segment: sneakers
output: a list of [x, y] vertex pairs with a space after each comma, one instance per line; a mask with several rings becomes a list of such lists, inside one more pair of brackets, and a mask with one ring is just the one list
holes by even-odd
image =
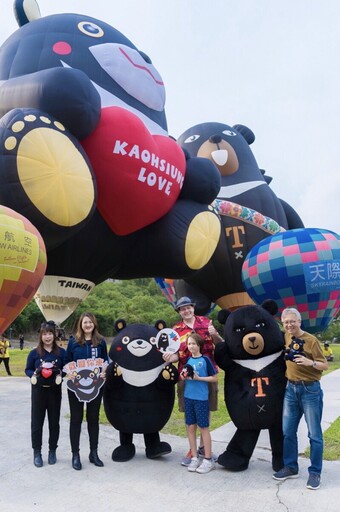
[[[204, 447], [199, 447], [198, 450], [198, 455], [199, 459], [203, 460], [205, 456], [205, 452]], [[217, 461], [218, 457], [217, 455], [212, 453], [211, 455], [211, 459], [215, 462]]]
[[197, 457], [193, 457], [192, 456], [191, 461], [187, 468], [189, 472], [195, 472], [199, 466], [200, 463]]
[[274, 479], [280, 481], [284, 481], [287, 479], [298, 478], [298, 470], [294, 470], [286, 466], [280, 470], [272, 475]]
[[[187, 454], [183, 457], [181, 461], [181, 465], [184, 466], [188, 467], [190, 465], [192, 456], [191, 453], [190, 449]], [[197, 453], [197, 455], [200, 461], [202, 461], [203, 460], [205, 456], [204, 447], [199, 447]], [[218, 458], [219, 457], [215, 454], [212, 454], [211, 458], [213, 462], [216, 462]]]
[[196, 470], [196, 472], [202, 474], [207, 473], [215, 469], [215, 463], [212, 461], [214, 460], [203, 459], [202, 463], [200, 465]]
[[188, 467], [190, 465], [191, 461], [191, 451], [189, 450], [187, 454], [183, 457], [181, 461], [181, 465], [184, 466]]
[[319, 474], [311, 473], [310, 472], [309, 477], [306, 486], [309, 489], [315, 490], [319, 489], [320, 485], [320, 482], [321, 478]]

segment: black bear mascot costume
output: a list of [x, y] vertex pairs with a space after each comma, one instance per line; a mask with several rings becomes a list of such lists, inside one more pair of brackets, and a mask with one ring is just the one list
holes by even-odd
[[286, 382], [285, 371], [283, 334], [273, 316], [278, 312], [277, 304], [271, 300], [267, 300], [260, 306], [246, 306], [231, 312], [227, 310], [221, 310], [218, 315], [219, 322], [224, 323], [224, 336], [225, 342], [218, 343], [215, 348], [215, 360], [219, 367], [225, 371], [225, 401], [229, 414], [237, 429], [225, 452], [218, 457], [218, 463], [230, 471], [242, 471], [247, 469], [258, 439], [261, 429], [268, 429], [269, 433], [272, 452], [272, 465], [275, 472], [283, 467], [283, 458], [282, 408]]
[[176, 367], [163, 361], [162, 351], [157, 345], [157, 339], [162, 339], [163, 344], [163, 337], [157, 336], [165, 326], [164, 321], [159, 321], [153, 326], [138, 323], [127, 325], [124, 320], [118, 320], [114, 326], [118, 334], [114, 339], [109, 352], [111, 362], [106, 373], [106, 382], [104, 390], [104, 404], [106, 416], [114, 428], [119, 431], [121, 444], [112, 452], [112, 459], [117, 462], [126, 462], [135, 456], [135, 446], [133, 442], [133, 433], [144, 433], [146, 457], [151, 459], [156, 458], [171, 452], [171, 447], [168, 443], [160, 441], [159, 432], [169, 420], [173, 408], [175, 397], [175, 385], [178, 379], [178, 372]]

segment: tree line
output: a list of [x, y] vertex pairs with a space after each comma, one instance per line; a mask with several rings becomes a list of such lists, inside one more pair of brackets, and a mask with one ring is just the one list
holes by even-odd
[[[142, 323], [153, 324], [162, 318], [170, 328], [175, 324], [179, 316], [167, 299], [163, 295], [154, 279], [149, 278], [118, 281], [108, 280], [96, 286], [87, 297], [61, 326], [65, 330], [66, 336], [75, 332], [77, 321], [82, 312], [90, 311], [97, 317], [101, 334], [107, 337], [114, 336], [114, 325], [117, 320], [123, 318], [129, 323]], [[21, 333], [27, 336], [34, 335], [39, 331], [40, 325], [45, 319], [33, 299], [12, 324], [4, 334], [8, 337], [17, 338]], [[338, 316], [326, 331], [319, 335], [320, 340], [332, 340], [337, 337], [340, 342], [340, 317]], [[218, 306], [209, 315], [217, 329], [222, 333], [222, 327], [217, 320]]]

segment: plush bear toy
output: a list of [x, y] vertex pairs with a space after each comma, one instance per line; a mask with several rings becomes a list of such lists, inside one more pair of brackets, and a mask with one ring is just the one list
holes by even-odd
[[215, 348], [215, 360], [219, 367], [225, 371], [224, 391], [226, 406], [230, 416], [237, 429], [226, 450], [218, 458], [218, 463], [230, 471], [242, 471], [247, 469], [261, 430], [268, 428], [272, 453], [272, 466], [275, 472], [283, 467], [283, 458], [282, 408], [286, 383], [284, 355], [284, 340], [283, 335], [274, 317], [278, 310], [276, 303], [270, 300], [259, 306], [244, 306], [232, 312], [222, 309], [217, 316], [224, 325], [224, 341], [217, 344]]
[[215, 253], [207, 265], [198, 273], [187, 278], [184, 283], [175, 282], [175, 288], [180, 290], [179, 296], [187, 295], [193, 298], [197, 304], [207, 304], [207, 310], [197, 310], [197, 314], [205, 314], [210, 307], [211, 302], [217, 303], [220, 307], [230, 309], [254, 303], [246, 292], [242, 283], [242, 268], [246, 255], [252, 247], [265, 238], [283, 229], [291, 229], [303, 227], [301, 219], [291, 206], [277, 197], [269, 185], [271, 178], [265, 175], [258, 165], [250, 146], [255, 141], [255, 135], [249, 128], [243, 125], [230, 126], [224, 123], [208, 122], [193, 126], [187, 130], [178, 138], [178, 142], [192, 157], [196, 156], [208, 158], [214, 163], [221, 175], [221, 188], [217, 198], [213, 204], [221, 216], [222, 235]]
[[216, 247], [220, 234], [219, 219], [210, 204], [217, 195], [220, 185], [220, 175], [209, 159], [191, 158], [167, 132], [164, 83], [149, 57], [120, 32], [105, 22], [82, 14], [59, 14], [41, 17], [36, 0], [15, 0], [14, 9], [20, 28], [3, 43], [0, 54], [0, 158], [0, 203], [23, 213], [37, 228], [43, 236], [48, 252], [47, 276], [77, 277], [97, 284], [108, 277], [127, 278], [163, 275], [181, 276], [196, 272], [208, 261]]
[[156, 458], [171, 452], [171, 447], [168, 443], [160, 441], [159, 432], [169, 420], [173, 408], [175, 396], [175, 385], [178, 379], [178, 372], [176, 367], [164, 361], [162, 352], [157, 345], [157, 336], [161, 329], [165, 328], [165, 323], [161, 321], [156, 322], [155, 326], [140, 324], [126, 324], [125, 320], [118, 320], [115, 325], [118, 335], [114, 338], [109, 353], [111, 362], [106, 371], [106, 382], [104, 388], [104, 406], [107, 417], [113, 427], [119, 431], [120, 437], [120, 445], [112, 452], [112, 460], [119, 462], [129, 461], [135, 454], [135, 446], [133, 442], [133, 433], [144, 433], [146, 457], [151, 459]]
[[50, 362], [41, 360], [41, 364], [35, 371], [30, 380], [31, 380], [32, 385], [50, 386], [55, 384], [60, 385], [62, 381], [62, 374], [60, 370], [56, 365], [56, 361]]
[[292, 340], [287, 349], [285, 349], [285, 360], [289, 360], [294, 362], [294, 357], [298, 355], [303, 355], [304, 351], [303, 350], [304, 342], [305, 344], [304, 340], [297, 338], [293, 335]]
[[189, 364], [185, 364], [183, 367], [182, 372], [181, 370], [180, 374], [183, 379], [192, 378], [194, 377], [194, 371], [193, 366]]

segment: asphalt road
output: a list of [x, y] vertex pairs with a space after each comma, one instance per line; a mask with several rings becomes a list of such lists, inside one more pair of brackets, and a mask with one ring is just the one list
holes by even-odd
[[[67, 396], [64, 383], [60, 440], [57, 452], [58, 462], [53, 466], [47, 465], [47, 430], [44, 431], [43, 458], [45, 462], [42, 468], [34, 468], [30, 438], [30, 384], [28, 378], [0, 376], [0, 430], [2, 439], [0, 461], [0, 511], [5, 512], [45, 512], [49, 510], [60, 510], [70, 512], [119, 511], [144, 512], [178, 512], [218, 510], [249, 512], [319, 512], [323, 510], [334, 512], [339, 510], [340, 461], [324, 463], [321, 488], [316, 491], [306, 490], [308, 459], [300, 457], [300, 478], [281, 483], [272, 479], [271, 457], [266, 430], [261, 436], [248, 469], [240, 473], [231, 473], [220, 467], [208, 474], [189, 473], [179, 462], [182, 456], [187, 450], [187, 440], [176, 436], [161, 435], [162, 440], [167, 440], [172, 446], [172, 453], [160, 459], [150, 460], [145, 457], [143, 436], [135, 435], [136, 455], [134, 459], [125, 463], [112, 462], [111, 453], [118, 443], [118, 433], [112, 427], [100, 426], [99, 454], [105, 465], [102, 469], [88, 462], [88, 439], [85, 422], [82, 429], [81, 446], [82, 471], [75, 471], [71, 466], [71, 457], [68, 432], [69, 425]], [[325, 393], [324, 429], [340, 414], [340, 369], [326, 376], [322, 380]], [[231, 424], [212, 432], [214, 453], [222, 453], [234, 430]], [[308, 441], [301, 424], [301, 452]]]

